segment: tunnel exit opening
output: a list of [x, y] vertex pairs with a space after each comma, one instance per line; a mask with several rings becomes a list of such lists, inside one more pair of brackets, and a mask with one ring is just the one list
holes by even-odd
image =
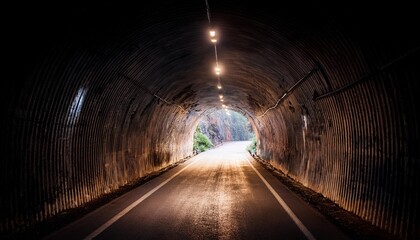
[[251, 123], [242, 113], [228, 109], [220, 109], [210, 113], [201, 118], [194, 133], [193, 149], [195, 154], [205, 151], [210, 148], [217, 147], [226, 142], [237, 141], [250, 141], [250, 145], [247, 151], [255, 152], [256, 142], [255, 134]]

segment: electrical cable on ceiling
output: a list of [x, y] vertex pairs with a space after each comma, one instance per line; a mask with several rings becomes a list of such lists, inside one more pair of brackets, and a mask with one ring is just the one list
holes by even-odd
[[[216, 65], [214, 69], [217, 77], [217, 87], [220, 92], [219, 95], [219, 101], [221, 102], [225, 102], [225, 97], [224, 99], [221, 81], [221, 77], [222, 69], [221, 65], [219, 64], [218, 53], [217, 45], [218, 39], [218, 35], [213, 25], [208, 0], [205, 0], [206, 6], [206, 10], [209, 28], [209, 30], [210, 40], [214, 47], [215, 61]], [[227, 105], [223, 104], [225, 110], [227, 110]]]

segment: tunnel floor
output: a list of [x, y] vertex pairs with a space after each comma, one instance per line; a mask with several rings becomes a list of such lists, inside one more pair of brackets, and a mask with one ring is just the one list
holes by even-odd
[[205, 152], [194, 157], [154, 179], [105, 205], [47, 237], [47, 239], [190, 239], [349, 239], [349, 237], [317, 211], [289, 190], [268, 171], [251, 157], [245, 149], [250, 142], [232, 142], [225, 144], [218, 148]]

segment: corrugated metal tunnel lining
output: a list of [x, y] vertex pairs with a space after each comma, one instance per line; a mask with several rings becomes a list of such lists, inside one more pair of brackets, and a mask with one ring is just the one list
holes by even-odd
[[[212, 47], [207, 38], [207, 26], [204, 3], [181, 2], [177, 3], [156, 1], [138, 6], [113, 2], [88, 5], [51, 6], [57, 11], [50, 11], [41, 6], [22, 7], [21, 16], [29, 21], [16, 26], [10, 34], [14, 53], [11, 58], [13, 77], [4, 80], [1, 125], [3, 136], [1, 170], [1, 231], [7, 233], [49, 218], [70, 208], [77, 207], [119, 187], [192, 154], [192, 133], [201, 116], [209, 110], [220, 107], [212, 66], [214, 62]], [[414, 36], [415, 23], [408, 12], [404, 17], [390, 19], [388, 14], [410, 10], [384, 7], [383, 11], [368, 11], [357, 6], [345, 9], [337, 6], [285, 6], [281, 9], [269, 5], [261, 6], [240, 1], [227, 3], [213, 3], [214, 21], [221, 34], [219, 58], [224, 67], [223, 82], [227, 105], [247, 115], [254, 123], [259, 136], [259, 155], [301, 183], [335, 201], [345, 209], [355, 213], [375, 225], [396, 235], [408, 238], [419, 235], [419, 217], [420, 161], [418, 145], [420, 139], [418, 99], [419, 85], [419, 38]], [[280, 100], [278, 107], [265, 113]]]

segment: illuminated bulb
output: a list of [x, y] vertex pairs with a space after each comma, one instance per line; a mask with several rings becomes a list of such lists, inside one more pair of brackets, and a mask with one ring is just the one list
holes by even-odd
[[222, 107], [225, 108], [226, 108], [226, 105], [222, 104]]
[[209, 32], [211, 37], [215, 37], [216, 33], [214, 30], [212, 30]]
[[220, 75], [221, 71], [222, 70], [218, 67], [216, 67], [215, 70], [216, 74], [219, 75]]
[[220, 99], [221, 102], [224, 102], [224, 99]]
[[213, 38], [211, 40], [212, 43], [216, 43], [217, 41], [217, 39]]
[[219, 98], [222, 99], [223, 99], [223, 95], [219, 95]]
[[222, 89], [222, 87], [219, 83], [217, 86], [218, 89]]

